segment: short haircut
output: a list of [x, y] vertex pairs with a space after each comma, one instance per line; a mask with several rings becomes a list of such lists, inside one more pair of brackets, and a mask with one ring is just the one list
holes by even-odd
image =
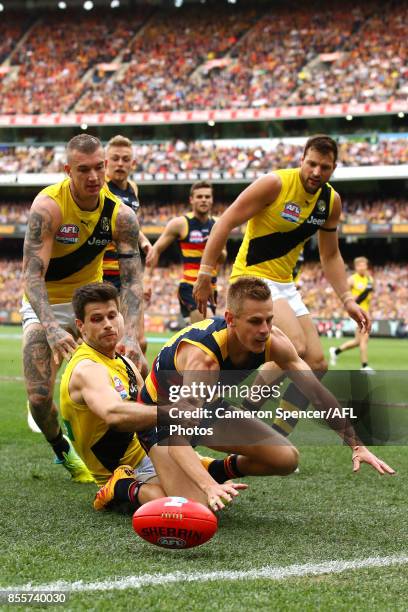
[[309, 138], [306, 143], [303, 153], [303, 156], [306, 156], [307, 151], [312, 148], [319, 152], [320, 154], [324, 155], [333, 154], [334, 163], [336, 163], [338, 155], [338, 149], [336, 141], [330, 137], [324, 134], [318, 134]]
[[132, 141], [128, 138], [124, 136], [120, 135], [116, 135], [109, 140], [106, 147], [108, 149], [113, 146], [118, 147], [125, 147], [132, 148]]
[[271, 292], [267, 284], [261, 278], [255, 277], [244, 277], [239, 278], [238, 280], [230, 285], [227, 295], [227, 308], [236, 315], [241, 315], [244, 300], [248, 299], [263, 302], [271, 298]]
[[363, 262], [368, 265], [369, 261], [365, 256], [360, 256], [355, 258], [354, 258], [353, 262], [355, 266], [356, 265], [361, 262]]
[[196, 190], [204, 188], [211, 189], [211, 192], [213, 192], [213, 187], [211, 183], [203, 180], [204, 181], [199, 181], [195, 183], [191, 186], [190, 193], [190, 197], [192, 197], [194, 192]]
[[69, 160], [70, 156], [73, 151], [78, 151], [84, 154], [92, 154], [100, 148], [104, 149], [101, 142], [97, 137], [87, 134], [79, 134], [71, 139], [68, 143], [66, 148], [66, 152], [67, 160]]
[[102, 302], [103, 303], [113, 300], [115, 301], [118, 308], [119, 308], [119, 295], [117, 290], [111, 283], [103, 282], [95, 282], [83, 286], [76, 289], [73, 296], [72, 303], [74, 312], [77, 319], [84, 321], [85, 313], [85, 308], [88, 303]]

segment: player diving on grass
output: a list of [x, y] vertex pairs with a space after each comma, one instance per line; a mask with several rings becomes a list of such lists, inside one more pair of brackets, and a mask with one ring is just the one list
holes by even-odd
[[[83, 341], [75, 350], [63, 374], [60, 390], [60, 410], [70, 439], [76, 451], [85, 464], [96, 483], [101, 487], [94, 500], [94, 509], [101, 510], [106, 508], [134, 510], [144, 503], [166, 495], [181, 495], [205, 503], [206, 498], [169, 456], [165, 447], [152, 448], [149, 459], [140, 444], [135, 431], [149, 429], [155, 426], [157, 418], [156, 406], [137, 403], [137, 394], [143, 384], [143, 379], [131, 360], [115, 351], [123, 335], [123, 319], [119, 311], [118, 292], [111, 283], [93, 283], [77, 289], [73, 298], [73, 306], [77, 326]], [[220, 485], [214, 482], [213, 494], [232, 495], [245, 485], [233, 484]], [[161, 472], [161, 485], [152, 464], [152, 460]]]
[[[252, 371], [260, 368], [256, 381], [272, 386], [286, 374], [324, 417], [327, 423], [352, 450], [353, 470], [358, 471], [361, 463], [368, 463], [381, 474], [393, 474], [394, 470], [368, 450], [360, 441], [348, 419], [340, 417], [341, 409], [336, 399], [319, 381], [305, 361], [300, 358], [288, 337], [273, 324], [273, 306], [270, 289], [261, 278], [242, 277], [229, 287], [225, 317], [218, 317], [193, 324], [174, 335], [159, 352], [140, 394], [141, 401], [151, 405], [168, 406], [173, 385], [193, 390], [193, 384], [202, 382], [213, 387], [227, 375], [231, 383], [231, 373], [236, 373], [235, 382], [239, 382]], [[255, 418], [238, 419], [239, 425], [221, 417], [214, 425], [219, 430], [212, 443], [211, 436], [203, 437], [200, 443], [228, 454], [225, 459], [208, 459], [203, 463], [183, 436], [169, 437], [169, 428], [162, 425], [151, 431], [139, 432], [139, 438], [148, 452], [162, 445], [168, 445], [169, 456], [205, 496], [210, 507], [215, 510], [223, 509], [225, 500], [231, 501], [231, 494], [220, 494], [215, 487], [216, 483], [223, 483], [231, 479], [251, 475], [288, 475], [296, 469], [298, 462], [298, 451], [288, 440], [273, 428]], [[189, 408], [211, 406], [206, 397], [198, 399], [190, 391]], [[212, 402], [212, 408], [225, 409], [222, 397]], [[337, 408], [337, 416], [329, 416], [328, 408]], [[160, 466], [156, 466], [161, 482]], [[176, 481], [174, 494], [178, 494]]]

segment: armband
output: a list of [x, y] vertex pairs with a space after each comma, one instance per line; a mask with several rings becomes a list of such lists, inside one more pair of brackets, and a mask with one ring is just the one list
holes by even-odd
[[337, 231], [337, 226], [333, 228], [328, 228], [320, 227], [319, 229], [320, 231], [329, 232], [333, 232]]

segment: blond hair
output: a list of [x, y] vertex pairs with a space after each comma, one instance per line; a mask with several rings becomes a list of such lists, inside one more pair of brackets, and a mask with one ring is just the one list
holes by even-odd
[[229, 287], [227, 295], [227, 309], [236, 315], [241, 315], [244, 300], [248, 299], [263, 302], [271, 298], [271, 292], [267, 284], [261, 278], [253, 277], [241, 277]]

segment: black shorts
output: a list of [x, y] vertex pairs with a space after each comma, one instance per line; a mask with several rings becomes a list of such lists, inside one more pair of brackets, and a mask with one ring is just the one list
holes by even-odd
[[115, 287], [120, 293], [121, 287], [121, 285], [120, 274], [109, 274], [109, 272], [105, 271], [103, 277], [103, 282], [108, 282], [115, 286]]
[[[178, 291], [178, 298], [179, 300], [181, 313], [184, 318], [188, 317], [192, 311], [197, 310], [197, 305], [193, 297], [193, 286], [188, 283], [181, 282], [179, 286]], [[216, 311], [216, 306], [209, 302], [208, 306], [212, 312], [214, 316]], [[214, 299], [216, 303], [217, 297], [217, 293], [215, 290], [214, 295]]]

